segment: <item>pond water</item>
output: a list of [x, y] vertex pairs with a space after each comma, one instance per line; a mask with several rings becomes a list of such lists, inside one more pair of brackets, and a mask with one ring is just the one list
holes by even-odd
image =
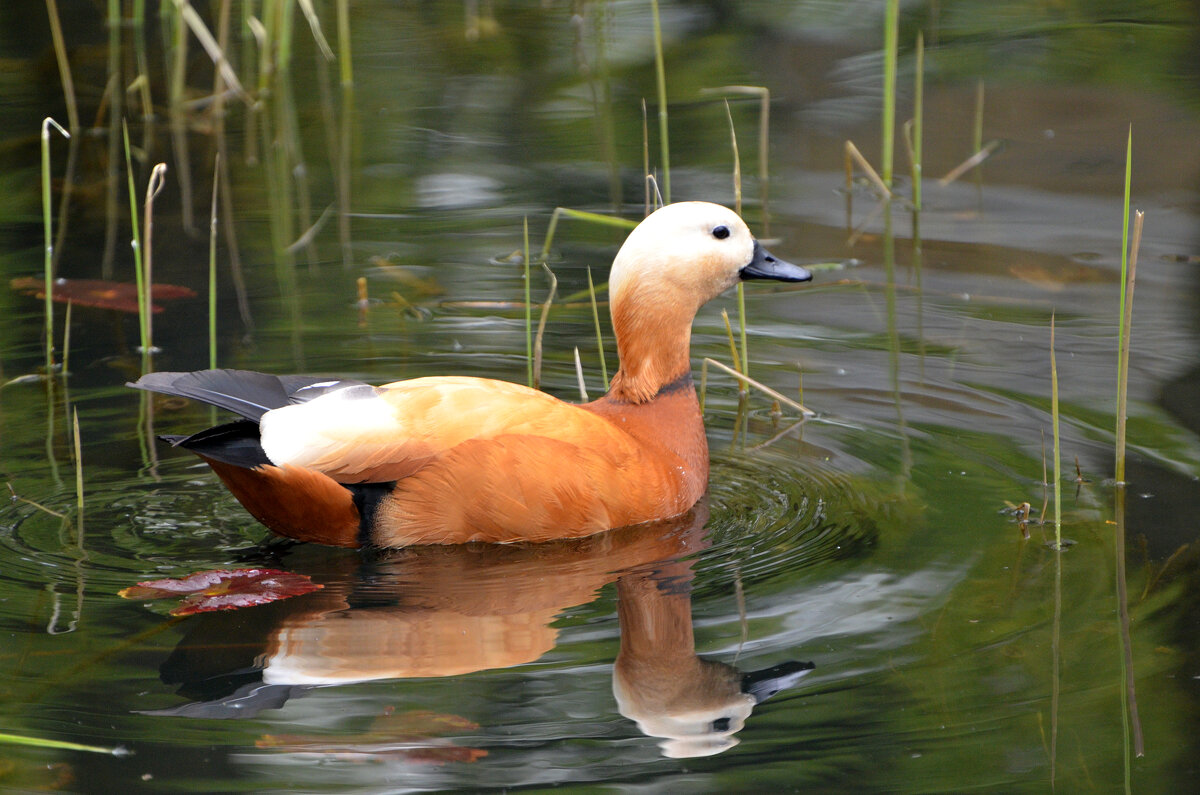
[[[143, 370], [134, 315], [73, 306], [67, 374], [41, 383], [43, 303], [18, 289], [0, 291], [0, 470], [12, 496], [0, 516], [0, 789], [83, 791], [380, 791], [513, 788], [639, 791], [1186, 791], [1197, 786], [1200, 648], [1197, 518], [1200, 507], [1200, 147], [1200, 23], [1193, 4], [906, 2], [900, 21], [897, 127], [913, 115], [916, 34], [924, 33], [923, 205], [915, 214], [903, 136], [896, 135], [897, 201], [881, 207], [868, 181], [856, 177], [848, 220], [843, 142], [880, 164], [883, 2], [661, 2], [669, 122], [670, 197], [734, 203], [730, 118], [738, 135], [745, 218], [782, 258], [817, 265], [811, 286], [749, 285], [745, 293], [750, 376], [817, 412], [810, 419], [710, 367], [704, 403], [713, 463], [708, 497], [680, 520], [543, 546], [421, 548], [374, 554], [274, 542], [196, 458], [153, 441], [154, 433], [192, 433], [217, 419], [206, 406], [149, 399], [122, 386]], [[213, 68], [197, 41], [176, 61], [172, 14], [147, 20], [144, 81], [135, 27], [124, 26], [117, 66], [141, 199], [152, 164], [169, 164], [154, 214], [154, 279], [196, 290], [154, 316], [155, 370], [208, 366], [208, 233], [214, 151], [224, 149], [236, 246], [220, 231], [216, 361], [225, 367], [347, 376], [377, 382], [438, 373], [526, 379], [522, 223], [538, 251], [556, 206], [639, 219], [644, 211], [642, 99], [648, 104], [649, 162], [664, 190], [650, 2], [370, 2], [352, 3], [344, 38], [332, 2], [317, 13], [336, 60], [322, 60], [306, 19], [234, 2], [228, 50], [258, 109], [229, 94], [223, 132], [212, 115]], [[110, 146], [109, 40], [100, 3], [59, 0], [81, 122], [58, 275], [133, 280], [123, 152]], [[42, 276], [38, 125], [68, 116], [43, 6], [7, 3], [1, 10], [0, 268], [6, 280]], [[549, 251], [559, 295], [546, 324], [542, 388], [576, 401], [575, 347], [592, 397], [604, 390], [586, 281], [602, 282], [623, 230], [562, 218]], [[309, 575], [324, 589], [256, 608], [172, 618], [172, 603], [123, 600], [117, 592], [139, 581], [255, 565]], [[1113, 484], [1125, 148], [1132, 123], [1132, 203], [1144, 212], [1130, 343], [1127, 487]], [[731, 360], [721, 309], [738, 323], [732, 294], [706, 307], [696, 321], [692, 359]], [[1060, 405], [1062, 552], [1053, 542], [1051, 318]], [[768, 185], [759, 178], [759, 99], [728, 92], [730, 113], [706, 88], [764, 85], [770, 92]], [[984, 165], [943, 186], [937, 179], [993, 140]], [[84, 509], [79, 515], [71, 424], [77, 412]], [[70, 152], [52, 140], [56, 203]], [[117, 163], [120, 189], [109, 211], [105, 164]], [[224, 3], [195, 4], [214, 31]], [[535, 266], [532, 299], [544, 300], [549, 283]], [[616, 358], [609, 324], [601, 316], [610, 373]], [[336, 57], [352, 50], [351, 92]], [[55, 347], [63, 351], [63, 305], [56, 305]], [[142, 122], [143, 87], [155, 104], [153, 123]], [[171, 103], [174, 67], [186, 83]]]

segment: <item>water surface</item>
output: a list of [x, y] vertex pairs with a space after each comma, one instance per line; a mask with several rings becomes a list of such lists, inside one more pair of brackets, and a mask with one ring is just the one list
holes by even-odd
[[[1183, 791], [1196, 786], [1196, 518], [1200, 495], [1197, 291], [1196, 23], [1182, 4], [1113, 19], [1097, 4], [907, 4], [902, 15], [899, 120], [910, 118], [916, 31], [926, 37], [924, 205], [918, 219], [904, 200], [882, 210], [865, 183], [856, 183], [848, 223], [841, 156], [847, 138], [878, 163], [882, 12], [877, 3], [662, 4], [668, 86], [672, 198], [734, 202], [728, 117], [702, 88], [761, 84], [771, 91], [769, 205], [760, 202], [757, 101], [733, 100], [747, 220], [781, 257], [824, 265], [811, 286], [750, 285], [746, 293], [751, 375], [817, 412], [807, 420], [710, 368], [705, 403], [713, 465], [709, 497], [680, 520], [541, 547], [419, 549], [373, 554], [273, 543], [198, 460], [150, 441], [154, 433], [189, 433], [214, 421], [207, 407], [145, 398], [121, 386], [141, 372], [135, 320], [102, 309], [73, 308], [69, 374], [47, 386], [23, 379], [0, 390], [0, 470], [18, 497], [0, 511], [0, 731], [123, 751], [121, 755], [3, 744], [0, 788], [78, 791], [388, 791], [572, 786], [657, 791]], [[643, 204], [641, 99], [648, 100], [651, 168], [660, 172], [649, 3], [615, 2], [477, 5], [364, 3], [352, 6], [353, 105], [341, 113], [337, 64], [319, 65], [307, 24], [296, 14], [293, 59], [254, 125], [232, 99], [227, 143], [247, 315], [239, 312], [227, 238], [221, 244], [218, 358], [220, 366], [349, 376], [377, 382], [444, 372], [524, 380], [522, 221], [537, 251], [556, 205], [639, 219]], [[155, 215], [155, 278], [200, 292], [155, 316], [156, 370], [206, 367], [207, 220], [214, 135], [203, 105], [188, 111], [194, 233], [186, 232], [179, 157], [168, 130], [166, 81], [155, 72], [156, 127], [148, 137], [127, 93], [132, 142], [171, 169]], [[66, 118], [42, 9], [2, 10], [0, 88], [7, 102], [0, 230], [6, 279], [41, 274], [37, 130], [44, 114]], [[547, 324], [543, 389], [576, 401], [575, 346], [593, 397], [603, 389], [586, 289], [588, 267], [601, 283], [623, 232], [563, 219], [550, 249], [561, 297]], [[167, 604], [121, 600], [116, 592], [140, 580], [263, 565], [309, 575], [324, 589], [267, 606], [178, 619]], [[1147, 213], [1135, 294], [1129, 389], [1129, 468], [1123, 513], [1112, 481], [1124, 143], [1133, 122], [1133, 202]], [[83, 132], [59, 274], [79, 279], [103, 275], [108, 131]], [[0, 363], [5, 381], [37, 372], [42, 356], [42, 302], [10, 290], [0, 293]], [[107, 64], [102, 19], [81, 3], [66, 28], [84, 125], [100, 119]], [[1044, 465], [1051, 454], [1050, 317], [1061, 393], [1063, 553], [1046, 547]], [[703, 309], [693, 337], [694, 359], [730, 359], [720, 310], [737, 311], [732, 295]], [[985, 88], [982, 137], [1002, 144], [981, 170], [943, 187], [935, 180], [970, 154], [979, 81]], [[337, 137], [350, 131], [348, 238], [339, 237]], [[127, 199], [121, 193], [112, 277], [131, 280]], [[69, 417], [79, 411], [85, 513], [79, 523]], [[188, 58], [189, 96], [211, 93], [211, 69], [194, 46]], [[1125, 673], [1131, 672], [1146, 756], [1135, 757]], [[1130, 619], [1128, 667], [1123, 650], [1118, 561]], [[908, 163], [897, 139], [897, 190], [910, 196]], [[283, 251], [330, 207], [310, 246]], [[1010, 508], [1031, 503], [1027, 540]], [[151, 57], [163, 60], [158, 19], [149, 28]], [[369, 311], [358, 308], [357, 278], [367, 278]], [[68, 150], [54, 141], [54, 173], [62, 173]], [[334, 9], [320, 17], [337, 50]], [[608, 370], [616, 354], [605, 322]], [[535, 269], [534, 301], [547, 286]]]

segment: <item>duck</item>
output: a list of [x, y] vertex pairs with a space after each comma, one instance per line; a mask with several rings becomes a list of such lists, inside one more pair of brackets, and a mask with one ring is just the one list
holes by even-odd
[[742, 280], [811, 281], [810, 270], [770, 255], [735, 212], [718, 204], [694, 201], [668, 204], [650, 214], [630, 232], [613, 260], [607, 289], [620, 366], [604, 396], [578, 405], [525, 386], [494, 379], [454, 375], [416, 378], [375, 386], [357, 380], [270, 374], [233, 369], [148, 373], [128, 387], [200, 401], [236, 413], [242, 418], [191, 435], [161, 438], [201, 457], [252, 516], [276, 534], [296, 540], [343, 547], [394, 548], [433, 544], [538, 542], [577, 537], [682, 515], [706, 493], [709, 471], [707, 438], [691, 372], [689, 335], [698, 309]]

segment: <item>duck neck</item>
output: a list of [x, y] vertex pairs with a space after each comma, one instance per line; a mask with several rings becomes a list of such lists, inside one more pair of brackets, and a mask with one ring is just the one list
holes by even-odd
[[608, 395], [612, 399], [623, 402], [637, 404], [649, 402], [665, 387], [678, 381], [690, 373], [690, 335], [694, 311], [688, 311], [668, 302], [655, 306], [652, 311], [639, 311], [626, 300], [612, 305], [612, 316], [620, 364], [618, 372], [613, 376]]

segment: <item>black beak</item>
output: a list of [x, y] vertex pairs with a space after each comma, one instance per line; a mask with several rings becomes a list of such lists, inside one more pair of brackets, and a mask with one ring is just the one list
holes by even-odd
[[772, 255], [755, 239], [752, 261], [738, 272], [741, 280], [760, 279], [768, 279], [787, 282], [809, 282], [813, 277], [811, 272], [805, 268], [776, 258]]
[[767, 669], [743, 674], [741, 685], [742, 691], [754, 697], [756, 703], [761, 703], [779, 692], [795, 685], [800, 678], [816, 667], [813, 662], [790, 661]]

